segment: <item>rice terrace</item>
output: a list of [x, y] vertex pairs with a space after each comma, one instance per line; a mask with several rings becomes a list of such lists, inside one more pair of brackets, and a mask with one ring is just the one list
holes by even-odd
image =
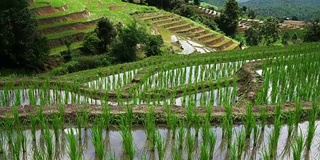
[[[0, 159], [45, 160], [119, 160], [145, 160], [178, 160], [183, 159], [194, 160], [225, 159], [236, 160], [311, 159], [320, 159], [320, 137], [319, 119], [320, 107], [320, 45], [319, 41], [297, 43], [293, 41], [283, 45], [278, 38], [270, 45], [266, 35], [257, 46], [243, 43], [237, 36], [229, 35], [222, 29], [214, 30], [199, 17], [212, 18], [195, 7], [196, 1], [182, 2], [181, 8], [186, 7], [196, 8], [194, 14], [200, 16], [195, 20], [184, 15], [190, 10], [162, 9], [158, 5], [150, 6], [141, 1], [99, 0], [29, 0], [27, 9], [35, 17], [37, 24], [36, 30], [47, 39], [49, 60], [39, 72], [26, 75], [11, 70], [5, 73], [5, 68], [0, 74]], [[114, 38], [108, 45], [97, 45], [101, 48], [84, 47], [90, 41], [93, 45], [99, 37], [98, 26], [103, 18], [107, 18], [116, 26]], [[131, 47], [124, 48], [132, 41], [143, 36], [121, 41], [121, 35], [130, 36], [133, 32], [126, 32], [130, 27], [144, 29], [149, 33], [145, 41], [140, 41]], [[155, 42], [152, 36], [160, 37], [162, 44], [159, 49], [162, 53], [150, 55], [143, 49]], [[137, 52], [132, 60], [124, 61], [131, 55], [121, 55], [113, 54], [130, 49]], [[90, 67], [81, 68], [87, 60]], [[262, 26], [272, 22], [267, 18]], [[123, 44], [124, 50], [120, 48], [117, 44]], [[308, 28], [298, 33], [307, 33]], [[156, 53], [155, 49], [151, 47], [150, 52]], [[223, 19], [223, 8], [219, 13]], [[90, 50], [95, 53], [88, 56]], [[98, 38], [89, 39], [93, 35]], [[7, 57], [0, 54], [0, 58]], [[237, 22], [234, 27], [239, 27]]]

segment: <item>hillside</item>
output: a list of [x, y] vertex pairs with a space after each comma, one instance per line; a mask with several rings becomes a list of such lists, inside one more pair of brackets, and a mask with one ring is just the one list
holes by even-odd
[[[295, 16], [302, 20], [309, 20], [315, 18], [320, 13], [319, 9], [320, 5], [320, 1], [316, 0], [267, 0], [269, 1], [261, 0], [250, 0], [246, 2], [242, 0], [240, 1], [239, 2], [240, 6], [246, 6], [250, 8], [256, 9], [259, 17], [267, 17], [271, 16], [280, 17], [287, 17], [292, 18], [290, 17]], [[206, 2], [211, 4], [214, 5], [222, 7], [224, 4], [226, 0], [203, 0], [203, 2]]]
[[[30, 3], [29, 9], [36, 17], [38, 21], [39, 27], [38, 29], [49, 39], [49, 44], [52, 49], [52, 53], [58, 53], [66, 48], [64, 44], [64, 40], [67, 39], [73, 43], [72, 47], [75, 48], [79, 47], [86, 33], [93, 31], [100, 18], [105, 17], [109, 19], [115, 24], [123, 24], [125, 25], [134, 21], [135, 17], [135, 13], [159, 13], [158, 8], [147, 6], [123, 2], [120, 0], [93, 0], [89, 1], [83, 0], [79, 3], [72, 0], [53, 0], [49, 1], [35, 0]], [[237, 47], [238, 43], [233, 41], [229, 38], [223, 36], [223, 35], [216, 33], [220, 38], [215, 41], [210, 41], [210, 46], [209, 43], [202, 42], [202, 39], [199, 40], [202, 44], [212, 48], [208, 50], [229, 50]], [[191, 26], [196, 25], [196, 23], [189, 21], [186, 25]], [[165, 39], [168, 33], [159, 32]], [[187, 36], [183, 36], [183, 39], [194, 39], [193, 37]], [[179, 22], [175, 24], [171, 24], [171, 27], [179, 26]], [[144, 25], [148, 23], [142, 21], [138, 21]], [[170, 28], [163, 27], [170, 32]], [[167, 45], [174, 45], [169, 42]], [[179, 21], [180, 17], [181, 16], [177, 16]]]

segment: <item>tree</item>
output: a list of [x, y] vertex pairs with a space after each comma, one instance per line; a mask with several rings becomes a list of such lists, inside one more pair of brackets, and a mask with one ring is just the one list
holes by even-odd
[[266, 44], [267, 45], [269, 45], [275, 43], [280, 37], [280, 31], [278, 27], [279, 21], [279, 20], [273, 17], [269, 17], [264, 23], [264, 24], [261, 30], [261, 33]]
[[196, 5], [200, 5], [201, 1], [200, 3], [200, 0], [194, 0], [194, 4]]
[[147, 40], [147, 35], [145, 29], [146, 28], [138, 27], [136, 23], [133, 23], [126, 27], [122, 27], [118, 28], [118, 36], [112, 45], [112, 47], [111, 54], [115, 57], [118, 62], [128, 62], [135, 61], [136, 59], [136, 55], [138, 48], [138, 44], [144, 44]]
[[294, 33], [293, 37], [292, 35], [292, 41], [293, 43], [297, 43], [298, 39], [298, 37], [297, 33]]
[[242, 12], [246, 13], [247, 9], [247, 6], [243, 6], [242, 8]]
[[135, 23], [134, 23], [132, 24], [131, 24], [126, 27], [119, 27], [118, 30], [119, 33], [116, 39], [112, 44], [112, 47], [111, 54], [115, 59], [118, 62], [128, 62], [135, 61], [137, 58], [137, 54], [138, 52], [145, 53], [146, 56], [152, 56], [161, 54], [161, 52], [160, 48], [163, 44], [163, 40], [162, 40], [161, 36], [149, 35], [144, 27], [139, 26]]
[[160, 55], [162, 53], [160, 49], [160, 48], [163, 44], [164, 43], [162, 37], [158, 35], [150, 35], [148, 38], [145, 48], [146, 55], [149, 57], [150, 56]]
[[246, 30], [245, 31], [245, 35], [246, 43], [251, 46], [255, 46], [259, 45], [260, 41], [261, 43], [262, 37], [260, 33], [261, 33], [261, 27], [259, 23], [255, 22], [253, 22], [250, 28]]
[[27, 8], [28, 6], [27, 2], [23, 0], [1, 0], [0, 11], [0, 67], [5, 67], [16, 68], [20, 67], [32, 69], [43, 69], [44, 65], [48, 61], [49, 49], [47, 39], [41, 36], [41, 35], [37, 30], [37, 21], [31, 14]]
[[97, 52], [97, 51], [100, 41], [98, 38], [96, 33], [94, 32], [90, 32], [86, 34], [83, 40], [83, 45], [81, 49], [82, 49], [83, 53], [91, 55], [89, 54], [96, 54]]
[[307, 28], [307, 30], [303, 36], [303, 40], [307, 42], [320, 42], [320, 19], [316, 19], [311, 22], [311, 23]]
[[292, 20], [297, 21], [299, 20], [297, 16], [292, 16]]
[[236, 35], [237, 31], [238, 24], [240, 16], [240, 10], [238, 4], [236, 0], [228, 0], [225, 5], [225, 9], [221, 16], [217, 19], [217, 23], [220, 29], [221, 30], [227, 35], [233, 37]]
[[100, 41], [99, 46], [99, 47], [102, 53], [103, 52], [107, 51], [108, 48], [107, 47], [113, 40], [116, 36], [117, 32], [115, 28], [110, 20], [106, 18], [102, 18], [102, 19], [98, 21], [97, 28], [95, 30], [96, 34]]
[[256, 11], [252, 9], [250, 9], [248, 13], [248, 18], [253, 19], [257, 18], [256, 17]]
[[290, 40], [290, 34], [287, 32], [286, 31], [282, 37], [282, 44], [284, 45], [288, 45], [288, 41]]

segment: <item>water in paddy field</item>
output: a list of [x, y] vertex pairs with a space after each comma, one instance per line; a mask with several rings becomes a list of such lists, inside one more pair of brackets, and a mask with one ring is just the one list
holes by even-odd
[[131, 82], [131, 81], [136, 74], [137, 74], [138, 70], [133, 70], [113, 75], [108, 76], [106, 77], [102, 77], [97, 80], [92, 81], [87, 83], [86, 85], [90, 88], [108, 90], [114, 90], [123, 86]]
[[[5, 91], [0, 89], [0, 107], [11, 106], [40, 105], [49, 105], [72, 104], [82, 104], [101, 105], [102, 101], [97, 99], [93, 99], [88, 97], [70, 92], [59, 90], [51, 90], [29, 89], [19, 89], [15, 90], [9, 90]], [[173, 98], [173, 101], [171, 98], [156, 100], [147, 103], [146, 100], [141, 99], [137, 98], [128, 100], [124, 99], [124, 104], [159, 104], [164, 105], [166, 101], [166, 103], [171, 105], [184, 106], [188, 105], [190, 101], [195, 102], [191, 105], [201, 106], [214, 105], [220, 105], [224, 102], [227, 102], [233, 105], [237, 99], [236, 91], [236, 87], [231, 87], [227, 88], [223, 87], [222, 88], [216, 89], [211, 90], [202, 92], [200, 91], [196, 93], [189, 93], [185, 95], [181, 95]], [[107, 103], [110, 105], [119, 105], [119, 102], [108, 101]]]
[[[77, 128], [67, 128], [60, 131], [58, 140], [56, 142], [54, 135], [53, 130], [50, 130], [55, 159], [61, 159], [65, 160], [69, 159], [68, 154], [69, 143], [66, 137], [73, 132], [79, 146], [82, 151], [83, 159], [89, 160], [95, 158], [95, 149], [92, 142], [92, 134], [91, 129], [81, 129], [81, 136], [80, 140], [78, 139], [79, 133]], [[195, 137], [195, 129], [184, 129], [183, 148], [176, 150], [176, 146], [179, 144], [178, 137], [172, 138], [172, 131], [165, 128], [158, 128], [157, 130], [160, 134], [166, 145], [165, 159], [172, 159], [173, 152], [177, 152], [183, 156], [183, 160], [187, 158], [187, 144], [186, 146], [187, 135], [189, 134], [195, 138], [194, 144], [194, 159], [199, 159], [201, 145], [203, 144], [201, 129], [198, 136]], [[291, 145], [295, 144], [296, 135], [302, 135], [304, 141], [305, 141], [308, 129], [308, 122], [301, 122], [294, 131], [292, 136], [288, 138], [288, 127], [284, 124], [280, 131], [280, 136], [277, 145], [276, 152], [276, 159], [293, 159]], [[244, 141], [246, 142], [241, 159], [253, 159], [257, 160], [263, 158], [263, 152], [269, 152], [269, 138], [273, 129], [273, 125], [266, 126], [264, 131], [259, 132], [257, 145], [253, 147], [253, 133], [250, 138]], [[146, 139], [146, 130], [142, 128], [136, 128], [131, 131], [133, 138], [133, 143], [135, 150], [135, 159], [143, 158], [144, 157], [148, 159], [158, 159], [158, 154], [157, 150], [150, 152], [149, 143]], [[126, 158], [123, 150], [121, 133], [119, 130], [103, 130], [103, 137], [104, 149], [106, 152], [106, 158], [109, 155], [114, 155], [118, 159]], [[33, 154], [35, 150], [39, 151], [46, 152], [46, 144], [41, 130], [36, 130], [36, 141], [32, 141], [32, 135], [30, 130], [23, 131], [27, 139], [26, 152], [21, 152], [20, 156], [26, 159], [33, 159]], [[213, 159], [228, 159], [231, 153], [227, 146], [227, 139], [222, 137], [222, 128], [219, 126], [214, 126], [210, 129], [215, 133], [217, 140], [214, 149], [214, 154]], [[313, 139], [310, 151], [307, 151], [305, 146], [302, 153], [303, 158], [315, 159], [319, 159], [320, 157], [318, 150], [320, 139], [320, 128], [317, 126]], [[14, 143], [16, 135], [16, 131], [13, 131], [13, 134], [3, 130], [0, 133], [3, 141], [4, 154], [8, 159], [12, 158], [11, 147], [6, 140], [7, 134], [12, 134]], [[235, 125], [233, 128], [232, 145], [236, 145], [237, 141], [236, 136], [245, 129], [243, 125]], [[320, 125], [320, 122], [316, 120], [316, 126]], [[177, 135], [178, 135], [179, 127], [177, 130]]]

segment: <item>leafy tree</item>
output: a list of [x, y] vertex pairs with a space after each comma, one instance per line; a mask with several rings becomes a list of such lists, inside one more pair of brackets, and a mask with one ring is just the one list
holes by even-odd
[[287, 32], [285, 32], [282, 37], [282, 44], [284, 45], [288, 45], [288, 41], [290, 40], [290, 34]]
[[243, 13], [247, 12], [247, 6], [243, 6], [242, 8], [242, 12], [245, 12]]
[[133, 23], [126, 27], [118, 29], [118, 36], [117, 38], [112, 45], [112, 47], [111, 54], [115, 57], [118, 62], [128, 62], [135, 61], [136, 59], [136, 55], [138, 48], [138, 44], [142, 44], [146, 42], [147, 38], [147, 35], [145, 31], [145, 28], [138, 27], [136, 23]]
[[32, 16], [27, 8], [28, 4], [25, 0], [0, 0], [0, 52], [0, 67], [8, 67], [12, 68], [21, 67], [25, 67], [31, 69], [43, 69], [44, 65], [48, 59], [49, 49], [47, 39], [41, 36], [41, 35], [37, 30], [37, 23], [36, 19]]
[[81, 49], [83, 53], [88, 54], [96, 54], [97, 52], [97, 51], [100, 41], [98, 38], [96, 33], [95, 32], [91, 32], [86, 34], [83, 41], [83, 45]]
[[310, 25], [307, 28], [307, 30], [303, 36], [303, 40], [307, 42], [320, 42], [320, 19], [315, 19], [317, 20], [312, 21]]
[[253, 19], [257, 18], [256, 17], [256, 11], [252, 9], [250, 9], [248, 13], [248, 18]]
[[99, 47], [102, 53], [103, 52], [107, 51], [108, 48], [107, 47], [113, 40], [116, 36], [117, 33], [115, 28], [110, 20], [106, 18], [103, 18], [98, 22], [97, 27], [95, 30], [96, 34], [100, 41], [99, 46]]
[[280, 37], [280, 31], [278, 27], [279, 21], [279, 20], [273, 17], [270, 17], [265, 21], [263, 27], [262, 25], [261, 33], [266, 44], [267, 45], [269, 45], [276, 42]]
[[146, 54], [148, 57], [151, 56], [160, 55], [162, 53], [160, 49], [160, 48], [163, 44], [164, 43], [162, 37], [159, 35], [150, 35], [148, 38], [145, 49]]
[[240, 10], [238, 4], [236, 0], [228, 0], [225, 5], [225, 9], [221, 16], [217, 19], [217, 23], [220, 29], [221, 30], [227, 35], [233, 37], [236, 35], [237, 31], [238, 24], [240, 16]]
[[186, 2], [184, 3], [189, 3], [189, 0], [183, 0]]
[[297, 16], [292, 16], [292, 20], [298, 21], [299, 20]]
[[255, 22], [253, 22], [250, 28], [246, 30], [245, 29], [245, 33], [246, 43], [251, 46], [255, 46], [259, 45], [260, 41], [261, 43], [262, 38], [261, 33], [260, 35], [261, 31], [261, 27], [259, 23]]
[[194, 0], [194, 4], [196, 5], [200, 5], [201, 1], [200, 3], [200, 0]]
[[163, 44], [163, 40], [162, 40], [161, 36], [156, 36], [147, 34], [146, 29], [143, 27], [139, 26], [135, 23], [134, 23], [132, 24], [131, 24], [126, 27], [119, 27], [118, 30], [119, 33], [115, 41], [112, 43], [112, 47], [111, 54], [115, 59], [115, 61], [120, 62], [128, 62], [135, 61], [137, 58], [137, 54], [139, 50], [139, 52], [143, 52], [148, 56], [152, 56], [161, 54], [161, 52], [160, 48]]
[[294, 33], [293, 37], [292, 35], [292, 41], [293, 43], [297, 43], [298, 39], [299, 39], [297, 33]]

